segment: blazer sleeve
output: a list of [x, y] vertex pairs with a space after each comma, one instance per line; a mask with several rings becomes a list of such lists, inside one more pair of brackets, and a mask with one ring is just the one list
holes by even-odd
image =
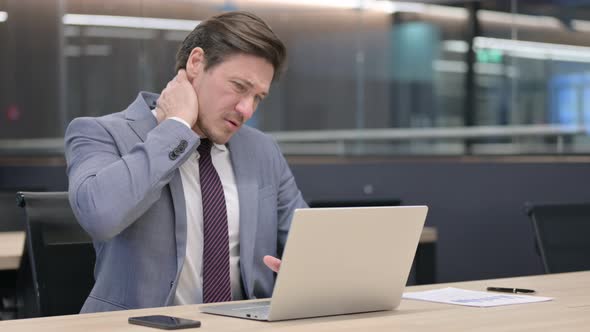
[[304, 200], [293, 175], [286, 160], [283, 155], [277, 143], [272, 139], [273, 143], [278, 174], [278, 189], [277, 206], [278, 228], [278, 236], [277, 251], [280, 258], [283, 253], [292, 219], [295, 209], [300, 208], [307, 208], [308, 206]]
[[[109, 129], [98, 118], [79, 118], [72, 121], [65, 134], [65, 147], [69, 185], [69, 200], [74, 213], [82, 226], [95, 241], [105, 241], [117, 235], [141, 216], [160, 197], [162, 188], [172, 179], [175, 170], [190, 156], [190, 152], [198, 140], [198, 136], [183, 124], [173, 120], [166, 120], [149, 132], [145, 141], [136, 144], [128, 151], [122, 154], [115, 138], [117, 133]], [[174, 160], [171, 154], [175, 149], [178, 156]], [[180, 145], [186, 148], [179, 149]]]

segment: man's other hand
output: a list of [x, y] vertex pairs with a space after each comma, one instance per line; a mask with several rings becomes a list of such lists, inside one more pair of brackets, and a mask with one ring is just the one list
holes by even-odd
[[162, 92], [157, 102], [157, 108], [156, 110], [158, 123], [172, 117], [177, 117], [187, 122], [191, 128], [195, 125], [198, 117], [199, 109], [198, 98], [194, 88], [188, 80], [185, 69], [181, 69], [174, 78], [170, 81]]
[[263, 261], [267, 266], [269, 268], [273, 271], [277, 273], [278, 273], [281, 265], [281, 260], [272, 256], [268, 255], [266, 255], [265, 257], [264, 255]]

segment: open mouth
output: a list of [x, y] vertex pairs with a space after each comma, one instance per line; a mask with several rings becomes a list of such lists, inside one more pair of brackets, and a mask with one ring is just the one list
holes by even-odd
[[228, 114], [227, 113], [225, 117], [224, 118], [230, 128], [234, 129], [238, 129], [243, 123], [244, 118], [237, 112], [233, 112]]
[[225, 120], [232, 126], [236, 128], [239, 127], [239, 123], [236, 121], [228, 119]]

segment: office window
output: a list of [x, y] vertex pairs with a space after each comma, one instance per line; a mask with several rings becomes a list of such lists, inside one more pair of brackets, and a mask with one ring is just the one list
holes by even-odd
[[[0, 140], [23, 139], [60, 139], [71, 119], [80, 116], [97, 116], [119, 111], [128, 105], [140, 90], [159, 92], [172, 77], [176, 50], [186, 35], [201, 20], [226, 10], [246, 10], [254, 12], [269, 23], [286, 44], [289, 52], [288, 71], [272, 88], [270, 97], [263, 103], [249, 124], [275, 135], [287, 154], [336, 155], [433, 155], [561, 153], [587, 153], [588, 93], [590, 5], [584, 2], [484, 1], [454, 2], [419, 1], [407, 2], [379, 0], [349, 1], [242, 0], [229, 1], [80, 0], [0, 0]], [[529, 135], [515, 135], [520, 130], [534, 133]], [[556, 150], [557, 141], [567, 143]]]

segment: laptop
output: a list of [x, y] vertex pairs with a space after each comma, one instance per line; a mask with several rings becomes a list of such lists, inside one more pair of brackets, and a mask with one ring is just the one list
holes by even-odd
[[206, 313], [265, 321], [274, 321], [396, 309], [400, 303], [428, 210], [427, 206], [399, 206], [395, 207], [364, 207], [297, 209], [294, 214], [281, 265], [271, 299], [262, 301], [243, 301], [228, 303], [202, 305], [199, 310]]

